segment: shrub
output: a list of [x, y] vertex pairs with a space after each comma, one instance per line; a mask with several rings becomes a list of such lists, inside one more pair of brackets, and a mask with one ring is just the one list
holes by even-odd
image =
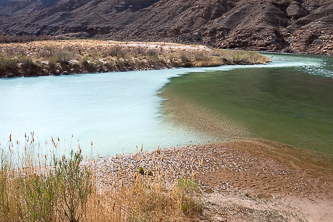
[[193, 182], [193, 181], [188, 179], [184, 179], [181, 177], [179, 178], [178, 179], [178, 188], [181, 189], [185, 190], [186, 192], [194, 190], [196, 191], [198, 188], [198, 187], [197, 183]]
[[195, 52], [194, 55], [195, 60], [198, 61], [207, 61], [208, 59], [208, 55], [202, 51], [198, 51], [200, 52]]
[[11, 71], [17, 69], [17, 60], [13, 58], [5, 56], [0, 56], [0, 70], [9, 70]]
[[57, 210], [63, 211], [62, 216], [63, 218], [72, 222], [79, 221], [82, 213], [80, 210], [84, 210], [89, 196], [91, 193], [92, 185], [90, 172], [85, 168], [81, 168], [80, 164], [83, 158], [80, 151], [75, 153], [71, 150], [70, 158], [66, 159], [64, 155], [62, 160], [55, 160], [55, 175], [59, 184], [60, 194], [62, 198], [59, 209]]
[[157, 52], [159, 51], [155, 49], [149, 49], [145, 51], [147, 52], [143, 53], [148, 56], [156, 56], [160, 53]]
[[142, 175], [144, 175], [144, 170], [141, 166], [139, 169], [139, 173]]
[[37, 73], [38, 67], [38, 65], [34, 62], [33, 61], [30, 57], [22, 55], [20, 55], [19, 58], [19, 62], [23, 63], [22, 64], [22, 68], [31, 71], [29, 72], [33, 72], [36, 71]]
[[113, 57], [121, 58], [125, 56], [126, 52], [121, 46], [118, 45], [110, 47], [107, 54]]
[[[199, 191], [198, 190], [198, 184], [193, 181], [188, 179], [184, 179], [180, 177], [178, 180], [178, 189], [181, 191], [182, 195], [182, 203], [181, 208], [182, 210], [185, 214], [193, 216], [193, 215], [200, 214], [202, 211], [201, 203], [193, 197], [189, 196], [191, 193]], [[184, 195], [187, 193], [189, 195]]]
[[181, 51], [179, 54], [180, 59], [182, 64], [182, 66], [187, 67], [188, 67], [192, 66], [191, 59], [189, 55], [188, 55], [186, 51]]
[[[13, 141], [8, 142], [9, 152], [5, 152], [0, 145], [0, 221], [7, 221], [78, 221], [84, 214], [84, 210], [87, 204], [88, 198], [92, 191], [92, 180], [90, 172], [87, 168], [79, 167], [83, 158], [80, 151], [75, 153], [72, 151], [69, 158], [63, 157], [61, 160], [54, 157], [51, 162], [51, 166], [47, 166], [47, 158], [45, 155], [45, 164], [42, 168], [41, 161], [37, 159], [34, 153], [34, 139], [26, 143], [29, 147], [25, 146], [25, 152], [18, 158], [11, 148], [13, 148]], [[14, 161], [17, 160], [21, 160], [15, 166]]]
[[20, 194], [23, 200], [22, 209], [25, 213], [23, 214], [24, 220], [28, 220], [37, 221], [39, 220], [44, 221], [51, 221], [55, 217], [57, 204], [59, 198], [59, 194], [57, 180], [55, 174], [50, 172], [46, 175], [39, 175], [35, 173], [31, 175], [28, 174], [26, 177], [22, 177], [18, 179], [19, 188]]
[[[0, 144], [0, 221], [132, 221], [189, 221], [193, 218], [197, 218], [201, 210], [201, 203], [192, 195], [197, 186], [195, 182], [181, 178], [175, 181], [169, 181], [166, 174], [160, 171], [160, 165], [148, 170], [146, 174], [139, 176], [134, 168], [129, 173], [129, 168], [124, 166], [117, 167], [117, 172], [107, 174], [103, 172], [102, 181], [93, 177], [95, 170], [91, 167], [85, 167], [81, 164], [83, 159], [80, 148], [75, 154], [72, 150], [68, 158], [64, 156], [60, 159], [53, 156], [48, 160], [46, 155], [41, 161], [41, 155], [36, 148], [33, 133], [31, 138], [26, 137], [24, 151], [19, 154], [13, 151], [23, 149], [18, 142], [13, 142], [11, 138], [7, 144]], [[57, 142], [52, 139], [53, 146], [59, 148]], [[140, 171], [144, 173], [144, 167], [139, 167]], [[19, 147], [14, 147], [15, 143]], [[19, 158], [15, 155], [21, 155]]]

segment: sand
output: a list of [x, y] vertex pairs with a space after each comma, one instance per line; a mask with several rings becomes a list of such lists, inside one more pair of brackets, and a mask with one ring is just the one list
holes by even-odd
[[217, 115], [185, 101], [163, 91], [161, 95], [166, 99], [163, 104], [163, 112], [166, 120], [182, 126], [190, 130], [196, 130], [215, 137], [217, 141], [225, 141], [220, 143], [173, 148], [112, 157], [98, 158], [95, 163], [99, 173], [100, 185], [110, 183], [107, 174], [117, 175], [120, 167], [126, 167], [126, 177], [141, 167], [145, 169], [158, 169], [153, 171], [152, 179], [161, 173], [172, 183], [180, 177], [192, 179], [198, 183], [203, 204], [203, 212], [200, 221], [324, 221], [331, 222], [333, 217], [333, 157], [279, 143], [262, 139], [254, 138], [241, 126], [234, 123], [230, 120]]
[[169, 90], [162, 89], [164, 90], [159, 95], [164, 99], [162, 105], [162, 110], [161, 110], [166, 121], [186, 129], [190, 131], [196, 132], [200, 132], [205, 135], [210, 137], [214, 142], [230, 141], [248, 138], [252, 138], [254, 136], [246, 130], [246, 128], [236, 123], [230, 119], [214, 113], [209, 110], [187, 101], [186, 99], [180, 97]]
[[212, 136], [218, 141], [230, 141], [224, 143], [191, 147], [197, 153], [184, 148], [185, 156], [197, 156], [204, 156], [207, 160], [205, 164], [206, 168], [200, 169], [196, 176], [196, 181], [201, 181], [200, 186], [203, 191], [208, 221], [213, 217], [215, 221], [332, 221], [333, 215], [333, 157], [271, 141], [260, 139], [254, 139], [244, 126], [235, 123], [231, 120], [189, 102], [168, 90], [164, 89], [160, 95], [165, 99], [163, 106], [163, 111], [168, 121], [176, 123], [191, 130], [197, 130]]
[[[145, 152], [115, 157], [106, 157], [97, 159], [95, 163], [101, 184], [109, 183], [107, 174], [111, 173], [116, 175], [120, 166], [125, 167], [128, 175], [141, 167], [145, 169], [154, 169], [158, 168], [160, 173], [167, 174], [171, 184], [178, 177], [189, 178], [198, 182], [201, 193], [204, 209], [201, 220], [207, 221], [330, 221], [333, 217], [333, 166], [332, 159], [301, 149], [262, 139], [252, 139], [250, 140], [242, 140], [217, 144], [199, 145]], [[153, 177], [159, 172], [153, 170]]]

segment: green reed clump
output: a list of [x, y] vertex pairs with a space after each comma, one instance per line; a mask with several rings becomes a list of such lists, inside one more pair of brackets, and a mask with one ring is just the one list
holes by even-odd
[[0, 219], [8, 219], [8, 215], [10, 210], [10, 203], [7, 191], [9, 190], [9, 186], [8, 188], [9, 182], [9, 165], [7, 157], [4, 152], [5, 151], [1, 150], [0, 157]]
[[181, 206], [182, 210], [185, 214], [193, 216], [202, 212], [202, 207], [200, 202], [194, 198], [193, 197], [193, 192], [198, 192], [198, 187], [197, 183], [189, 179], [184, 179], [180, 177], [179, 179], [178, 177], [178, 189], [182, 191], [183, 196], [182, 197], [182, 202]]
[[60, 193], [58, 181], [56, 176], [51, 172], [45, 172], [45, 175], [39, 175], [36, 173], [28, 174], [17, 179], [18, 189], [19, 193], [19, 197], [22, 203], [18, 207], [22, 212], [21, 216], [23, 220], [29, 220], [36, 221], [40, 220], [45, 221], [50, 221], [55, 218], [58, 201], [60, 201]]
[[71, 150], [70, 158], [66, 159], [64, 155], [62, 160], [55, 160], [55, 174], [58, 180], [61, 195], [63, 199], [60, 202], [60, 208], [63, 212], [64, 217], [70, 221], [79, 221], [82, 213], [81, 211], [85, 209], [88, 198], [91, 193], [92, 189], [91, 173], [89, 171], [86, 167], [84, 168], [80, 167], [80, 164], [83, 159], [80, 149], [79, 152], [75, 153]]
[[[53, 152], [51, 160], [47, 155], [42, 154], [40, 145], [35, 142], [33, 133], [30, 138], [26, 136], [25, 144], [23, 148], [18, 141], [14, 142], [11, 137], [7, 144], [0, 145], [0, 221], [69, 221], [73, 222], [84, 221], [190, 221], [194, 218], [198, 218], [201, 212], [201, 204], [196, 195], [197, 185], [193, 180], [179, 179], [171, 180], [165, 172], [160, 171], [162, 165], [151, 166], [145, 174], [143, 170], [130, 172], [128, 167], [120, 166], [115, 173], [102, 173], [92, 164], [93, 160], [84, 163], [80, 147], [77, 152], [71, 151], [68, 157], [64, 155], [58, 159]], [[53, 147], [58, 149], [59, 145], [56, 140], [52, 140]], [[155, 152], [160, 154], [160, 149]]]
[[87, 168], [79, 166], [83, 158], [80, 149], [77, 153], [72, 151], [68, 159], [64, 155], [61, 160], [54, 156], [52, 162], [47, 164], [47, 157], [45, 156], [44, 165], [35, 155], [31, 148], [35, 148], [33, 139], [25, 145], [25, 151], [21, 155], [13, 152], [14, 148], [14, 143], [10, 140], [5, 148], [0, 147], [0, 205], [0, 221], [79, 221], [84, 212], [89, 196], [92, 191], [92, 180], [90, 172]]
[[198, 184], [193, 181], [189, 179], [184, 179], [181, 177], [179, 178], [178, 179], [178, 187], [179, 189], [183, 189], [186, 193], [187, 192], [194, 190], [197, 191], [198, 189]]

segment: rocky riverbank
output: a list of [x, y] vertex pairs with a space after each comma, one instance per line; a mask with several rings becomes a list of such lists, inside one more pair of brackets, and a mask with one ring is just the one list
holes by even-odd
[[53, 40], [49, 41], [35, 41], [24, 43], [12, 43], [0, 44], [0, 77], [4, 78], [9, 77], [34, 76], [57, 75], [65, 75], [79, 73], [88, 73], [139, 70], [158, 69], [177, 67], [187, 67], [216, 66], [228, 64], [248, 64], [267, 63], [269, 59], [255, 52], [235, 51], [215, 49], [200, 45], [189, 45], [170, 43], [154, 42], [150, 43], [140, 42], [122, 42], [110, 41], [88, 40], [62, 40], [58, 41]]
[[242, 140], [217, 144], [191, 146], [180, 148], [166, 149], [112, 157], [104, 157], [93, 161], [101, 187], [111, 184], [115, 187], [120, 185], [119, 181], [125, 185], [136, 178], [139, 167], [143, 168], [144, 174], [149, 174], [153, 182], [158, 176], [168, 181], [170, 186], [179, 178], [188, 178], [198, 183], [203, 205], [203, 211], [200, 217], [202, 221], [314, 221], [330, 221], [333, 215], [332, 195], [333, 181], [333, 168], [332, 159], [307, 151], [275, 142], [260, 139]]

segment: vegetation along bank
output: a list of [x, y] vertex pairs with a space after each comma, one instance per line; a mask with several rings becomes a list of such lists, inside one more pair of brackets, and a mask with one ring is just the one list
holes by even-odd
[[216, 66], [231, 64], [260, 64], [269, 62], [268, 58], [263, 56], [256, 52], [238, 51], [215, 49], [200, 45], [189, 45], [170, 43], [165, 43], [123, 42], [92, 40], [61, 40], [59, 41], [52, 40], [48, 41], [35, 41], [24, 43], [8, 43], [0, 45], [0, 78], [30, 76], [65, 75], [70, 74], [121, 71], [159, 69], [177, 67], [193, 67]]

